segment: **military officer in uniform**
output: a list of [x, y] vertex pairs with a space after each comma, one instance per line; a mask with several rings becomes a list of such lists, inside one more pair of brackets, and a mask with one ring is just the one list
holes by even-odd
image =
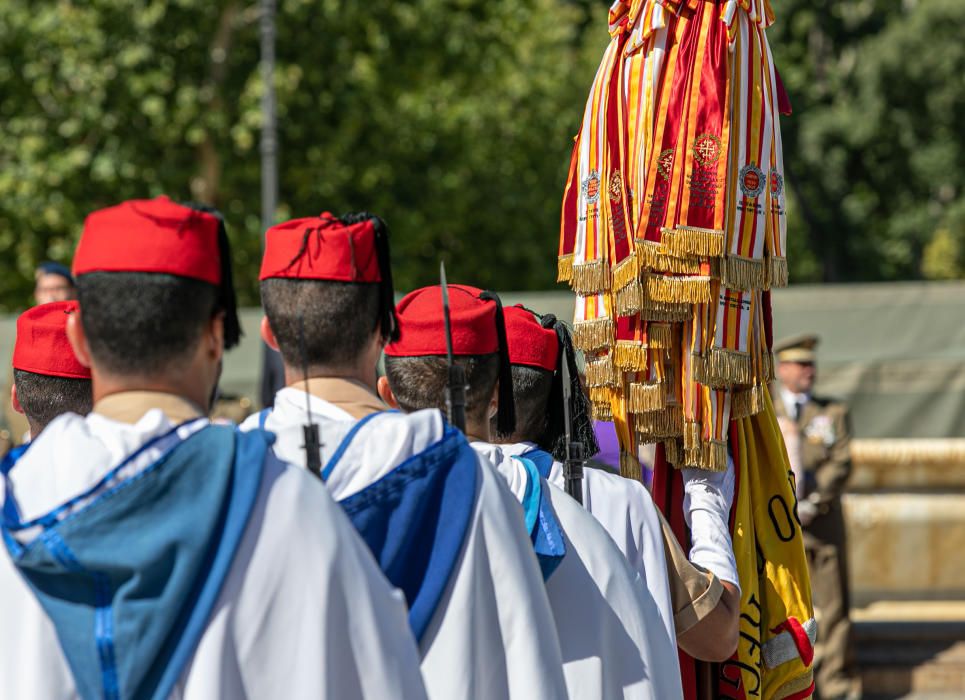
[[851, 666], [849, 598], [845, 523], [842, 510], [841, 495], [851, 472], [850, 447], [851, 431], [848, 407], [841, 401], [815, 396], [812, 391], [816, 375], [815, 365], [818, 336], [809, 334], [794, 337], [775, 344], [778, 380], [772, 389], [775, 411], [785, 439], [792, 468], [795, 474], [799, 517], [803, 528], [812, 586], [813, 603], [818, 617], [818, 640], [815, 659], [817, 696], [823, 700], [859, 697]]

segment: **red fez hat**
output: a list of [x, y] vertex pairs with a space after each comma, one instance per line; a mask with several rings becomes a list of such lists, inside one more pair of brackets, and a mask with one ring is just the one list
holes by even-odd
[[166, 274], [198, 280], [218, 287], [218, 305], [224, 312], [224, 347], [229, 350], [239, 342], [241, 334], [232, 274], [230, 246], [224, 221], [217, 209], [200, 204], [180, 205], [161, 195], [153, 200], [132, 200], [91, 213], [86, 219], [83, 232], [74, 256], [73, 271], [75, 276], [96, 272], [130, 272]]
[[552, 328], [545, 328], [537, 321], [532, 312], [520, 305], [504, 309], [510, 360], [511, 364], [533, 367], [551, 371], [556, 371], [559, 355], [559, 339], [556, 331]]
[[269, 228], [266, 233], [265, 249], [259, 279], [289, 279], [378, 284], [380, 295], [380, 319], [382, 335], [392, 340], [398, 340], [398, 324], [396, 319], [387, 227], [381, 218], [365, 213], [350, 214], [340, 219], [326, 212], [317, 217], [294, 219]]
[[66, 332], [66, 325], [69, 315], [79, 309], [77, 301], [59, 301], [36, 306], [22, 313], [17, 320], [17, 330], [12, 365], [16, 369], [37, 374], [60, 377], [90, 379], [91, 375], [89, 368], [85, 367], [78, 361], [68, 340]]
[[295, 219], [273, 226], [267, 230], [260, 279], [285, 278], [365, 283], [379, 283], [382, 279], [376, 247], [376, 233], [373, 220], [369, 218], [347, 226], [327, 212], [317, 217]]
[[[441, 289], [438, 285], [415, 290], [406, 295], [397, 306], [401, 337], [399, 341], [388, 344], [385, 349], [386, 354], [392, 356], [422, 356], [447, 354]], [[496, 311], [498, 306], [489, 298], [483, 298], [483, 291], [471, 286], [448, 284], [453, 354], [462, 356], [491, 354], [499, 351]]]
[[87, 217], [73, 263], [73, 271], [76, 276], [92, 272], [137, 272], [170, 274], [199, 280], [218, 286], [222, 280], [221, 254], [219, 248], [219, 219], [213, 214], [177, 204], [164, 196], [151, 200], [132, 200], [94, 212]]
[[[453, 284], [448, 286], [453, 354], [459, 356], [499, 353], [500, 358], [498, 430], [508, 434], [515, 431], [515, 410], [511, 370], [508, 353], [505, 321], [501, 302], [496, 294], [466, 285]], [[399, 357], [416, 357], [447, 354], [441, 286], [433, 286], [419, 289], [409, 293], [398, 303], [397, 310], [400, 334], [400, 340], [388, 344], [385, 348], [385, 355]]]

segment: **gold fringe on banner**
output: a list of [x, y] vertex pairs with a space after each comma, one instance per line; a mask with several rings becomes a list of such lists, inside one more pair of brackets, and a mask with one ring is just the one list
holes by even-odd
[[712, 297], [711, 292], [711, 278], [706, 276], [680, 277], [657, 275], [646, 275], [644, 281], [646, 298], [659, 302], [682, 304], [683, 303], [690, 304], [709, 303]]
[[642, 239], [637, 239], [635, 246], [636, 256], [638, 263], [638, 269], [648, 268], [655, 269], [662, 264], [663, 259], [667, 257], [667, 252], [663, 245], [659, 242]]
[[573, 254], [567, 254], [558, 257], [557, 282], [570, 282], [573, 277]]
[[701, 424], [698, 422], [685, 421], [683, 426], [682, 437], [683, 448], [692, 450], [699, 447], [701, 440]]
[[621, 378], [619, 370], [614, 364], [613, 353], [610, 353], [597, 360], [591, 361], [587, 361], [585, 365], [585, 376], [587, 387], [594, 387], [611, 386], [615, 387], [619, 385]]
[[713, 471], [725, 471], [727, 466], [727, 444], [723, 441], [712, 440], [700, 442], [699, 447], [692, 449], [684, 448], [684, 466], [688, 468], [693, 467]]
[[586, 295], [595, 294], [609, 290], [611, 282], [610, 270], [608, 261], [604, 259], [598, 259], [592, 261], [573, 265], [573, 270], [571, 282], [571, 287], [576, 293]]
[[647, 366], [647, 346], [635, 341], [618, 340], [613, 351], [614, 365], [621, 370], [641, 372], [645, 370]]
[[750, 291], [750, 290], [767, 288], [768, 279], [768, 271], [764, 260], [732, 255], [728, 255], [722, 261], [720, 278], [724, 285], [731, 289]]
[[651, 304], [639, 311], [642, 320], [664, 323], [681, 323], [690, 319], [693, 314], [693, 307], [688, 304], [671, 304], [656, 302], [651, 302]]
[[672, 439], [663, 441], [667, 461], [672, 465], [676, 465], [681, 464], [683, 457], [683, 445], [679, 439]]
[[682, 258], [689, 256], [720, 257], [724, 254], [724, 247], [725, 239], [723, 230], [683, 226], [672, 229], [666, 228], [662, 229], [662, 242], [672, 256]]
[[620, 451], [620, 474], [622, 477], [638, 481], [642, 481], [642, 471], [640, 463], [636, 456], [631, 453]]
[[731, 395], [731, 419], [735, 420], [752, 416], [764, 410], [765, 400], [763, 395], [767, 390], [766, 385], [758, 384], [748, 389], [733, 391]]
[[611, 399], [615, 393], [619, 393], [617, 389], [613, 387], [603, 386], [588, 386], [587, 391], [590, 401], [595, 404], [603, 404], [610, 405]]
[[603, 404], [591, 403], [591, 413], [593, 420], [604, 422], [612, 422], [613, 420], [611, 405], [608, 403]]
[[635, 414], [634, 423], [637, 438], [640, 443], [650, 443], [680, 436], [683, 428], [683, 415], [679, 406], [668, 406], [666, 409], [647, 413]]
[[639, 312], [643, 305], [644, 296], [642, 286], [637, 280], [633, 280], [625, 286], [615, 291], [614, 295], [614, 306], [616, 314], [622, 316], [628, 316]]
[[632, 413], [639, 414], [662, 410], [666, 407], [666, 386], [661, 382], [632, 382], [629, 386], [628, 410]]
[[669, 323], [657, 322], [649, 322], [647, 328], [648, 346], [655, 349], [672, 349], [672, 327]]
[[611, 318], [602, 318], [585, 321], [581, 321], [574, 324], [573, 331], [573, 341], [575, 346], [585, 352], [594, 352], [614, 345], [615, 325]]
[[770, 350], [765, 350], [762, 355], [763, 371], [763, 376], [761, 379], [766, 383], [773, 382], [776, 378], [775, 371], [775, 361]]
[[768, 259], [768, 287], [787, 287], [789, 280], [789, 272], [786, 258], [779, 258], [773, 257]]
[[657, 242], [638, 239], [636, 245], [636, 254], [639, 270], [647, 269], [658, 272], [685, 275], [701, 275], [701, 259], [695, 256], [679, 257], [672, 257], [661, 243]]
[[700, 384], [716, 388], [723, 388], [735, 385], [750, 385], [754, 383], [754, 377], [751, 354], [723, 348], [715, 347], [710, 350], [709, 355], [702, 358], [694, 357], [694, 377]]
[[640, 314], [643, 320], [662, 322], [682, 322], [689, 319], [692, 314], [692, 306], [685, 302], [676, 303], [672, 302], [660, 301], [650, 298], [644, 285], [638, 280], [634, 280], [625, 287], [616, 291], [614, 295], [615, 314], [622, 316]]
[[612, 285], [614, 290], [618, 290], [625, 287], [636, 279], [639, 273], [639, 264], [635, 254], [631, 254], [625, 259], [616, 265], [612, 271]]

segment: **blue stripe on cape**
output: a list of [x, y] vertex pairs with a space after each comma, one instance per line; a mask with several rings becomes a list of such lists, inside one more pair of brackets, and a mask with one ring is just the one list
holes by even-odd
[[62, 519], [44, 518], [41, 534], [21, 546], [11, 534], [26, 525], [9, 519], [15, 508], [6, 509], [2, 532], [10, 554], [54, 625], [80, 695], [86, 699], [142, 698], [167, 699], [195, 650], [232, 563], [260, 487], [263, 462], [273, 436], [260, 430], [243, 434], [230, 427], [208, 426], [183, 440], [148, 467], [96, 497], [92, 502]]
[[562, 561], [566, 553], [566, 547], [562, 529], [553, 509], [549, 494], [549, 485], [538, 462], [532, 458], [533, 452], [528, 452], [512, 458], [523, 464], [527, 472], [528, 482], [522, 501], [526, 525], [540, 566], [544, 581], [548, 580]]
[[[414, 635], [420, 642], [441, 600], [458, 561], [476, 509], [478, 470], [477, 456], [461, 433], [447, 424], [443, 437], [425, 450], [409, 458], [380, 479], [359, 492], [339, 502], [372, 552], [389, 581], [404, 592], [409, 608], [409, 623]], [[330, 474], [338, 465], [333, 458], [324, 471]], [[339, 456], [344, 455], [347, 442], [343, 442], [338, 451]], [[354, 431], [346, 437], [350, 441], [358, 432]]]
[[539, 447], [535, 447], [525, 452], [520, 456], [532, 461], [535, 465], [541, 476], [545, 479], [549, 479], [550, 474], [555, 460], [553, 456], [548, 452]]

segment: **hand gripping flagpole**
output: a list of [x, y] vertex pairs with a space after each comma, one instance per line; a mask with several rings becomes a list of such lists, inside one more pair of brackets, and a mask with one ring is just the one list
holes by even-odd
[[466, 377], [464, 367], [454, 362], [450, 315], [449, 297], [444, 262], [440, 262], [440, 283], [442, 298], [444, 325], [447, 355], [448, 378], [445, 399], [446, 403], [447, 417], [450, 423], [462, 431], [466, 431], [466, 417], [465, 413], [466, 397]]
[[572, 392], [568, 358], [563, 357], [561, 364], [563, 395], [565, 442], [566, 457], [563, 466], [563, 473], [566, 493], [583, 505], [583, 494], [582, 485], [584, 464], [583, 447], [582, 443], [577, 440], [573, 439], [573, 434], [571, 408]]

